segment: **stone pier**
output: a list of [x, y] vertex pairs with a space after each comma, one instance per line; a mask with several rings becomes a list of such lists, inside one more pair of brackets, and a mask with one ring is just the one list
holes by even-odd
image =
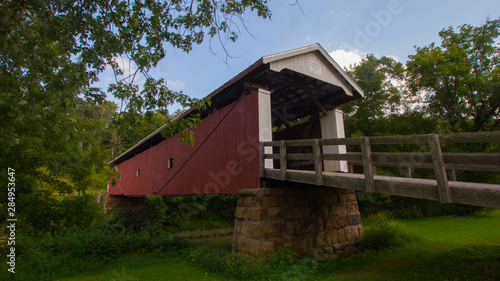
[[363, 229], [355, 193], [353, 190], [308, 186], [299, 187], [240, 189], [238, 194], [233, 241], [233, 251], [248, 253], [257, 256], [263, 256], [284, 247], [290, 247], [300, 254], [310, 254], [318, 259], [330, 259], [338, 257], [347, 257], [358, 252], [359, 248], [356, 242], [363, 233]]
[[146, 207], [147, 201], [147, 196], [142, 196], [136, 197], [120, 195], [114, 195], [108, 194], [105, 201], [103, 211], [107, 212], [111, 211], [113, 208], [126, 211], [135, 211], [140, 210]]

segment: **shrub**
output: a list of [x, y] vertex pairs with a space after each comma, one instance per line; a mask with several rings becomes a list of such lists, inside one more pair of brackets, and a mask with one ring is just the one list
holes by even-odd
[[403, 225], [399, 222], [390, 218], [390, 216], [386, 213], [379, 213], [369, 217], [365, 222], [365, 233], [359, 242], [365, 249], [372, 250], [380, 250], [389, 248], [402, 246], [409, 242], [413, 241], [415, 238], [407, 232]]
[[209, 242], [203, 242], [195, 248], [191, 250], [189, 257], [191, 261], [203, 268], [212, 272], [234, 277], [239, 280], [259, 280], [259, 277], [262, 276], [265, 265], [262, 260], [246, 254], [238, 253], [231, 253], [231, 245], [219, 245]]
[[310, 258], [302, 258], [295, 252], [291, 249], [286, 247], [263, 258], [259, 258], [242, 253], [231, 253], [231, 245], [219, 245], [209, 242], [203, 242], [191, 250], [189, 258], [194, 263], [207, 270], [234, 278], [237, 280], [274, 280], [278, 281], [287, 280], [308, 280], [312, 278], [318, 266], [318, 262]]
[[17, 245], [19, 262], [18, 270], [22, 276], [21, 280], [54, 280], [66, 276], [70, 276], [84, 272], [94, 272], [112, 264], [123, 256], [138, 253], [152, 253], [164, 255], [180, 255], [189, 246], [188, 241], [177, 236], [152, 236], [147, 232], [134, 233], [128, 232], [113, 233], [101, 228], [89, 229], [74, 228], [62, 233], [53, 234], [49, 233], [37, 239], [20, 235]]
[[24, 233], [32, 233], [38, 235], [42, 235], [48, 232], [54, 233], [62, 231], [66, 229], [75, 227], [86, 228], [90, 227], [94, 220], [101, 220], [103, 216], [101, 212], [101, 206], [95, 201], [95, 197], [91, 195], [73, 196], [66, 196], [59, 201], [56, 197], [49, 192], [40, 190], [30, 194], [22, 194], [19, 198], [20, 203], [23, 207], [19, 212], [21, 224]]
[[293, 265], [282, 274], [281, 280], [286, 281], [291, 281], [298, 280], [296, 281], [308, 280], [312, 277], [316, 270], [318, 266], [318, 262], [316, 260], [309, 258], [304, 258], [297, 263]]

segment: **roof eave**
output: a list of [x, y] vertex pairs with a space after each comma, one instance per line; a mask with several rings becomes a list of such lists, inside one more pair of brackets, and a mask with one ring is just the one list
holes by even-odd
[[319, 43], [314, 44], [298, 48], [282, 52], [269, 55], [263, 57], [262, 60], [265, 64], [284, 59], [290, 57], [295, 56], [314, 51], [320, 52], [323, 56], [341, 75], [353, 88], [360, 96], [360, 97], [364, 97], [364, 92], [361, 88], [345, 71], [326, 51]]

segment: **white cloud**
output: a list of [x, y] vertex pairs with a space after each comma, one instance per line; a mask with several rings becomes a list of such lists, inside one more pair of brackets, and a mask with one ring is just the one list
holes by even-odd
[[186, 86], [184, 82], [180, 80], [167, 80], [167, 86], [172, 90], [183, 90], [185, 86]]
[[365, 54], [359, 51], [346, 51], [342, 49], [339, 49], [329, 53], [332, 58], [343, 68], [350, 68], [350, 66], [354, 66], [356, 64], [360, 63]]
[[136, 71], [137, 67], [133, 62], [126, 58], [122, 57], [114, 57], [113, 60], [117, 63], [119, 67], [123, 72], [123, 76], [126, 77], [130, 76], [132, 74]]
[[348, 10], [347, 10], [340, 6], [339, 8], [333, 9], [329, 11], [329, 16], [335, 16], [341, 18], [347, 18], [351, 16], [353, 14]]
[[397, 62], [400, 62], [400, 60], [398, 56], [392, 55], [387, 55], [385, 56], [393, 59]]

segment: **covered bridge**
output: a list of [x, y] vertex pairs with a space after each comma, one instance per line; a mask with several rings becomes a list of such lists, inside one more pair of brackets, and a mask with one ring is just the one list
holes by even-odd
[[[110, 184], [108, 193], [112, 195], [139, 196], [156, 194], [169, 195], [194, 194], [236, 194], [240, 188], [258, 188], [262, 186], [259, 170], [259, 142], [290, 139], [327, 138], [344, 137], [342, 113], [334, 109], [339, 105], [363, 96], [363, 91], [328, 54], [319, 44], [312, 45], [263, 57], [209, 95], [212, 102], [211, 107], [201, 113], [202, 120], [193, 130], [195, 141], [194, 146], [179, 142], [177, 134], [165, 140], [161, 132], [167, 124], [154, 132], [110, 162], [121, 174], [121, 179], [114, 185]], [[330, 171], [346, 171], [346, 163], [330, 162]], [[297, 126], [291, 125], [298, 119], [309, 120]], [[179, 119], [191, 114], [194, 110], [187, 110]], [[272, 168], [272, 160], [266, 160], [266, 168]]]
[[[110, 182], [106, 204], [131, 209], [144, 207], [146, 195], [219, 194], [239, 194], [235, 217], [233, 241], [233, 250], [261, 255], [274, 251], [286, 244], [291, 245], [299, 253], [310, 252], [321, 258], [331, 258], [340, 255], [347, 256], [356, 251], [356, 241], [363, 231], [354, 190], [328, 188], [296, 184], [272, 189], [262, 176], [264, 169], [277, 168], [280, 164], [278, 159], [263, 159], [259, 149], [273, 154], [273, 147], [262, 148], [263, 142], [295, 139], [326, 138], [344, 138], [344, 131], [342, 113], [335, 107], [363, 96], [363, 91], [328, 54], [319, 44], [304, 47], [262, 57], [249, 67], [209, 95], [212, 102], [211, 107], [200, 113], [202, 119], [193, 130], [195, 142], [192, 146], [179, 142], [177, 134], [167, 139], [162, 137], [160, 128], [109, 163], [121, 173], [121, 178], [113, 186]], [[347, 172], [346, 161], [324, 161], [323, 170], [334, 172]], [[313, 160], [291, 162], [288, 168], [309, 169], [315, 164]], [[323, 147], [325, 153], [345, 153], [345, 145]], [[178, 118], [183, 118], [195, 112], [189, 110]]]

